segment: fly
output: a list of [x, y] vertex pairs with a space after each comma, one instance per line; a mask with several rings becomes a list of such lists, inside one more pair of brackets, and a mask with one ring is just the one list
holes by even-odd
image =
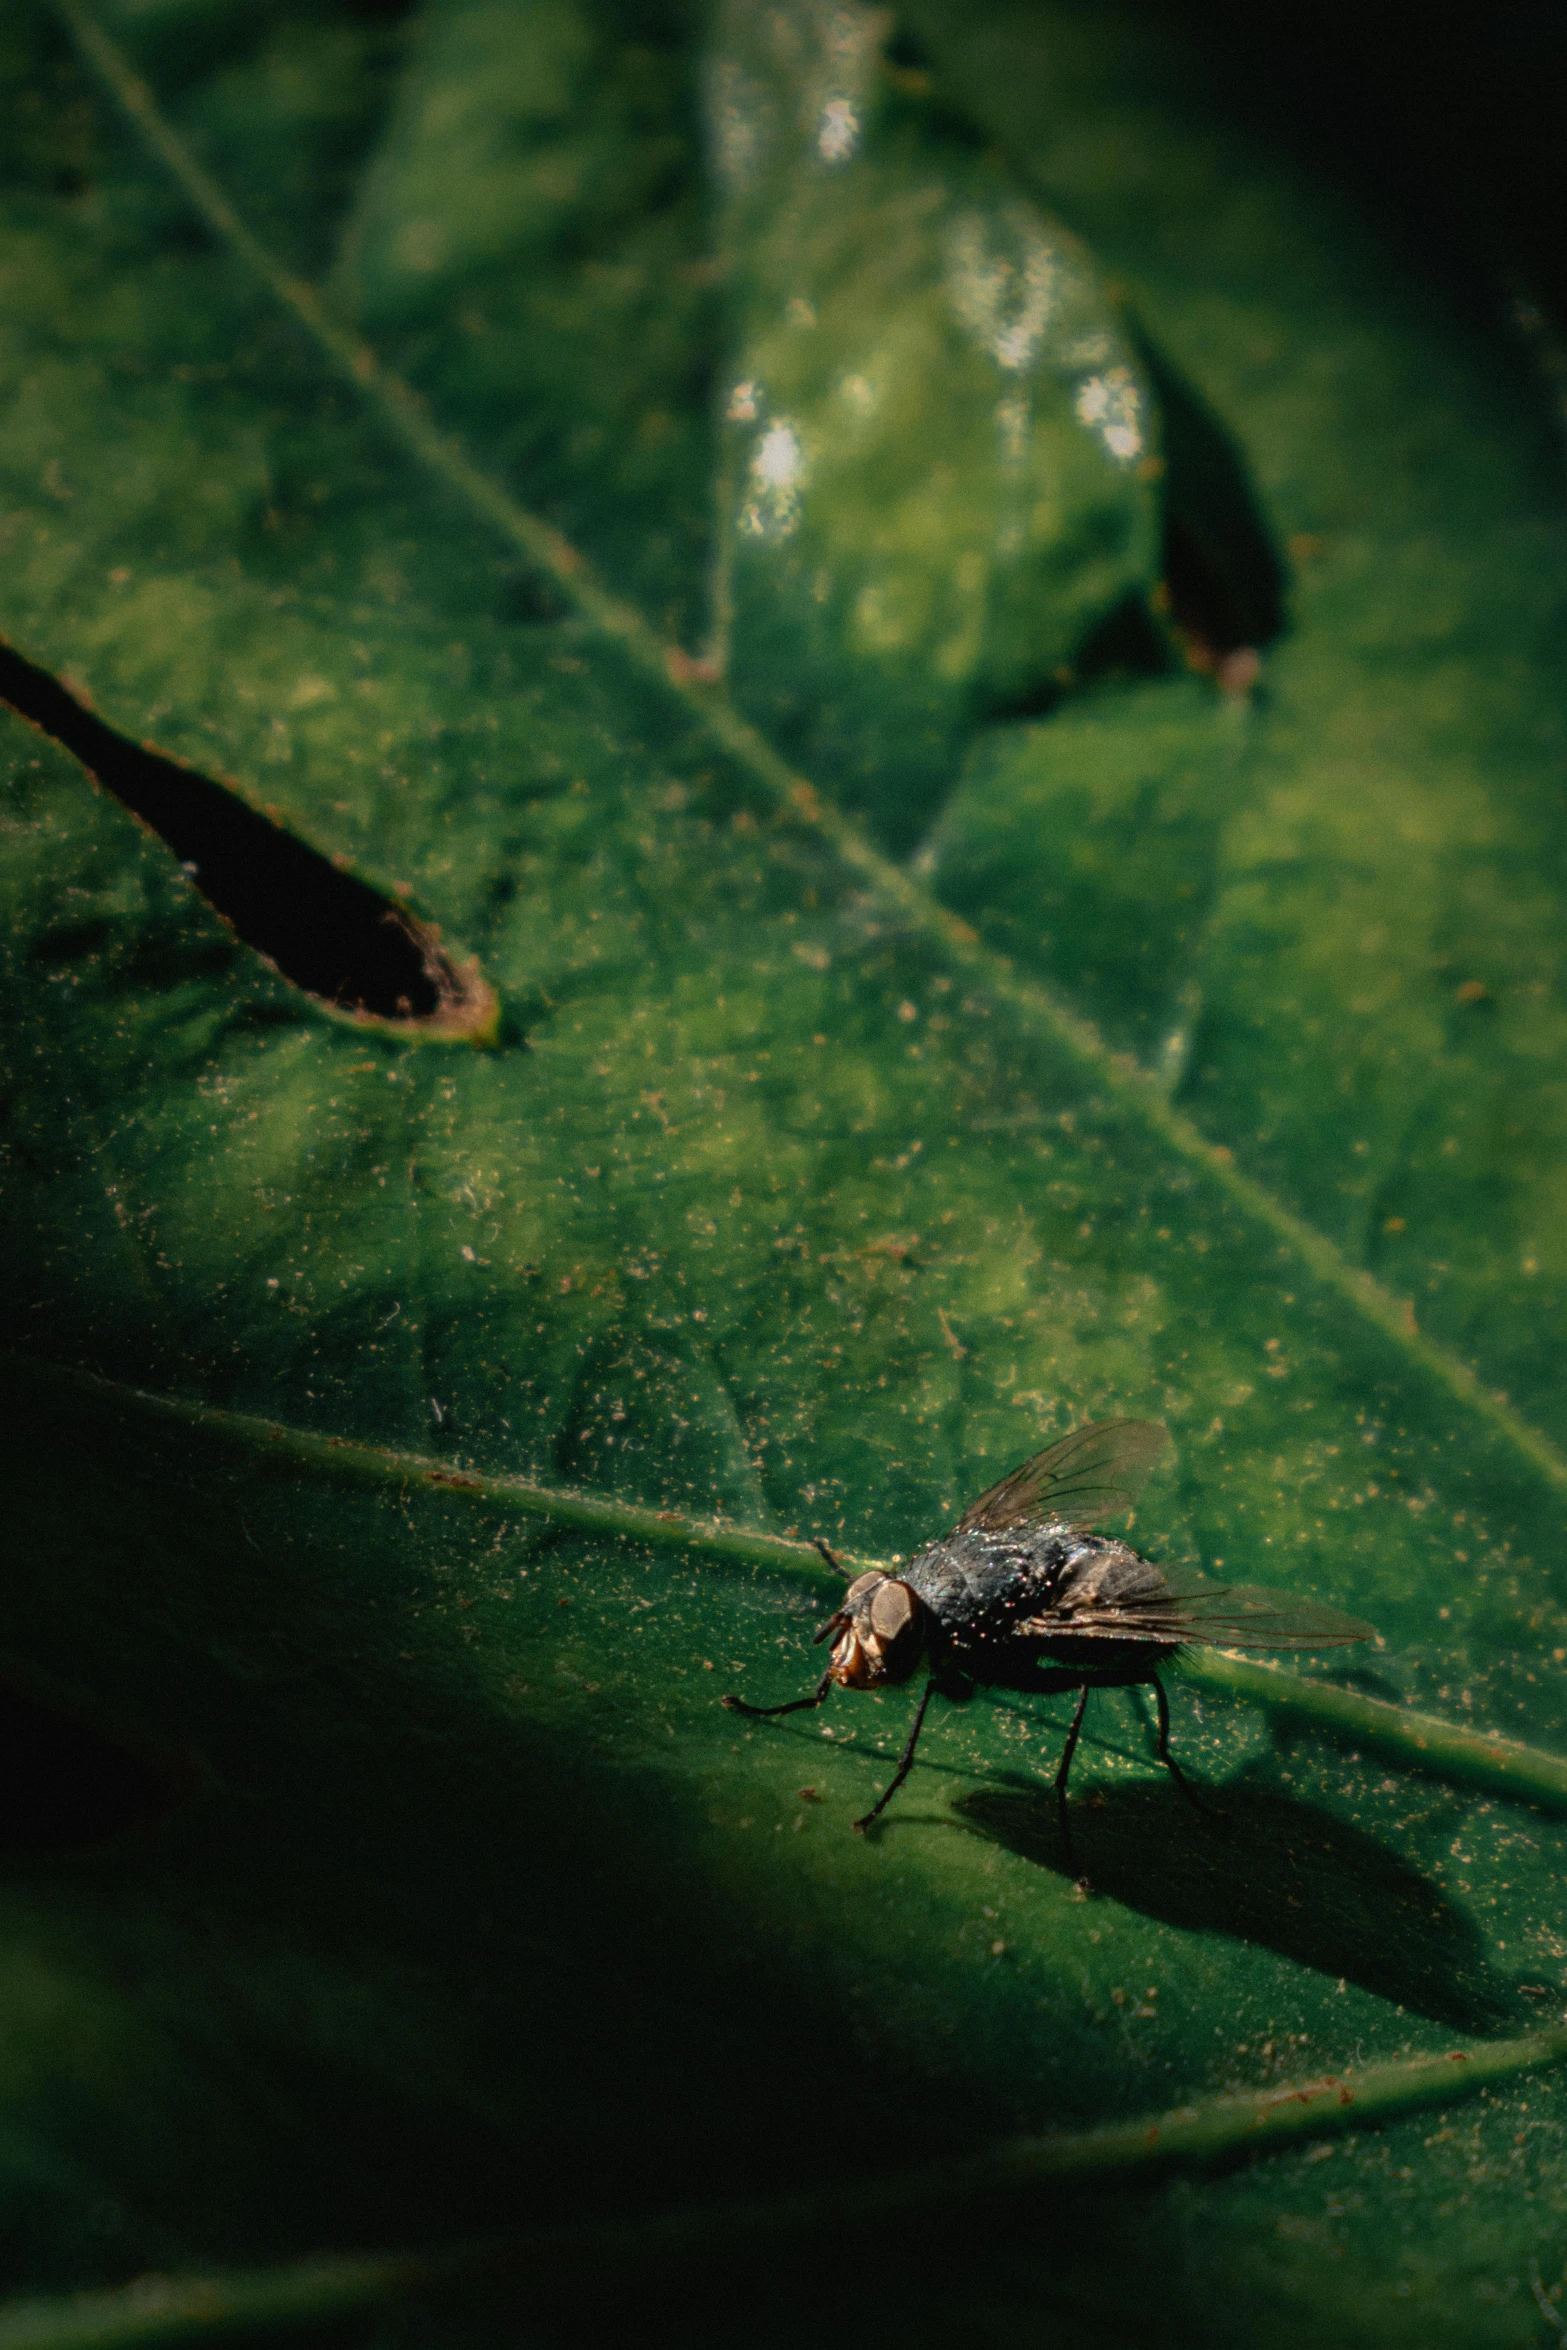
[[[1083, 1426], [1024, 1463], [981, 1496], [946, 1535], [923, 1550], [896, 1576], [878, 1569], [855, 1577], [816, 1640], [832, 1642], [827, 1670], [811, 1695], [765, 1708], [726, 1695], [724, 1705], [750, 1717], [769, 1717], [821, 1706], [834, 1688], [875, 1689], [904, 1683], [926, 1660], [930, 1673], [893, 1779], [855, 1829], [868, 1830], [909, 1775], [928, 1708], [936, 1693], [960, 1702], [976, 1683], [1043, 1694], [1079, 1691], [1053, 1787], [1068, 1866], [1081, 1883], [1067, 1805], [1068, 1780], [1091, 1689], [1152, 1685], [1158, 1717], [1157, 1758], [1197, 1810], [1208, 1810], [1169, 1751], [1170, 1715], [1160, 1671], [1187, 1644], [1273, 1650], [1318, 1648], [1374, 1638], [1373, 1628], [1328, 1606], [1251, 1587], [1213, 1585], [1192, 1573], [1160, 1567], [1121, 1541], [1090, 1530], [1132, 1508], [1168, 1442], [1161, 1424], [1122, 1419]], [[826, 1543], [817, 1543], [828, 1563], [843, 1572]]]

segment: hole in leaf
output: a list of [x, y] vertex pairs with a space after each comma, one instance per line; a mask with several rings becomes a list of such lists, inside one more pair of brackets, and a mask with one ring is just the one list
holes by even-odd
[[1285, 624], [1285, 568], [1268, 532], [1242, 458], [1225, 429], [1195, 389], [1143, 334], [1138, 347], [1160, 405], [1165, 462], [1163, 569], [1171, 616], [1193, 668], [1214, 673], [1235, 653], [1261, 650], [1281, 633]]
[[484, 1044], [496, 1039], [499, 1003], [473, 962], [460, 964], [445, 952], [436, 930], [336, 865], [222, 785], [126, 738], [103, 723], [55, 678], [0, 643], [0, 698], [78, 758], [99, 783], [162, 838], [197, 888], [244, 942], [268, 958], [284, 978], [340, 1013], [399, 1031]]
[[0, 1855], [38, 1856], [92, 1848], [147, 1826], [195, 1793], [200, 1780], [196, 1765], [184, 1757], [144, 1755], [10, 1681], [0, 1680], [0, 1783], [6, 1790], [0, 1813]]

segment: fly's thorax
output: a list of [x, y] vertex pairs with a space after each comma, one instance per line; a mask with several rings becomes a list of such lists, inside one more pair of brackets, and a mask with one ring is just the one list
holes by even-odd
[[833, 1680], [845, 1688], [864, 1689], [890, 1685], [907, 1680], [916, 1670], [927, 1642], [928, 1618], [923, 1601], [907, 1582], [878, 1570], [859, 1576], [849, 1587], [842, 1605], [819, 1637], [832, 1637], [830, 1672]]
[[1045, 1603], [1064, 1566], [1083, 1540], [1063, 1526], [1049, 1522], [1043, 1526], [999, 1532], [979, 1529], [952, 1534], [929, 1546], [908, 1564], [906, 1578], [946, 1636], [960, 1645], [976, 1637], [1004, 1634], [1015, 1618]]

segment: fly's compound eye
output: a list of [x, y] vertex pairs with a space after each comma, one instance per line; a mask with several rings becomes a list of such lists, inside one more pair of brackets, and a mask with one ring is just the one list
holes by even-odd
[[906, 1680], [916, 1668], [924, 1643], [924, 1606], [910, 1586], [887, 1576], [866, 1576], [851, 1589], [838, 1619], [831, 1668], [833, 1678], [844, 1687], [869, 1688]]
[[845, 1609], [864, 1598], [889, 1580], [882, 1570], [871, 1570], [855, 1578], [844, 1595]]
[[925, 1608], [913, 1589], [901, 1580], [889, 1578], [873, 1594], [868, 1611], [870, 1632], [880, 1647], [883, 1677], [891, 1682], [905, 1679], [914, 1671], [925, 1643]]
[[875, 1591], [871, 1599], [868, 1613], [871, 1627], [884, 1646], [893, 1644], [909, 1626], [921, 1604], [907, 1583], [887, 1578]]

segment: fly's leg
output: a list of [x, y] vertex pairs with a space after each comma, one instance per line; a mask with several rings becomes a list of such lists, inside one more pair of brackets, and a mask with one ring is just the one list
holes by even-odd
[[748, 1703], [732, 1693], [724, 1695], [721, 1702], [726, 1709], [754, 1718], [763, 1718], [783, 1715], [820, 1706], [826, 1699], [832, 1687], [832, 1673], [830, 1667], [812, 1694], [774, 1706], [760, 1707]]
[[1069, 1868], [1075, 1881], [1086, 1890], [1088, 1882], [1077, 1861], [1069, 1824], [1067, 1793], [1069, 1774], [1084, 1719], [1090, 1686], [1086, 1681], [1081, 1687], [1078, 1701], [1065, 1743], [1054, 1785], [1062, 1843]]
[[928, 1682], [920, 1700], [911, 1729], [894, 1776], [887, 1788], [869, 1812], [852, 1824], [856, 1833], [864, 1833], [882, 1812], [909, 1775], [927, 1709], [940, 1684], [933, 1676]]
[[1169, 1751], [1170, 1715], [1166, 1693], [1157, 1675], [1151, 1675], [1150, 1680], [1155, 1693], [1158, 1721], [1156, 1757], [1168, 1770], [1191, 1806], [1203, 1817], [1213, 1821], [1223, 1820], [1224, 1814], [1199, 1795]]
[[839, 1560], [823, 1538], [813, 1538], [813, 1545], [831, 1569], [842, 1576], [846, 1573]]

